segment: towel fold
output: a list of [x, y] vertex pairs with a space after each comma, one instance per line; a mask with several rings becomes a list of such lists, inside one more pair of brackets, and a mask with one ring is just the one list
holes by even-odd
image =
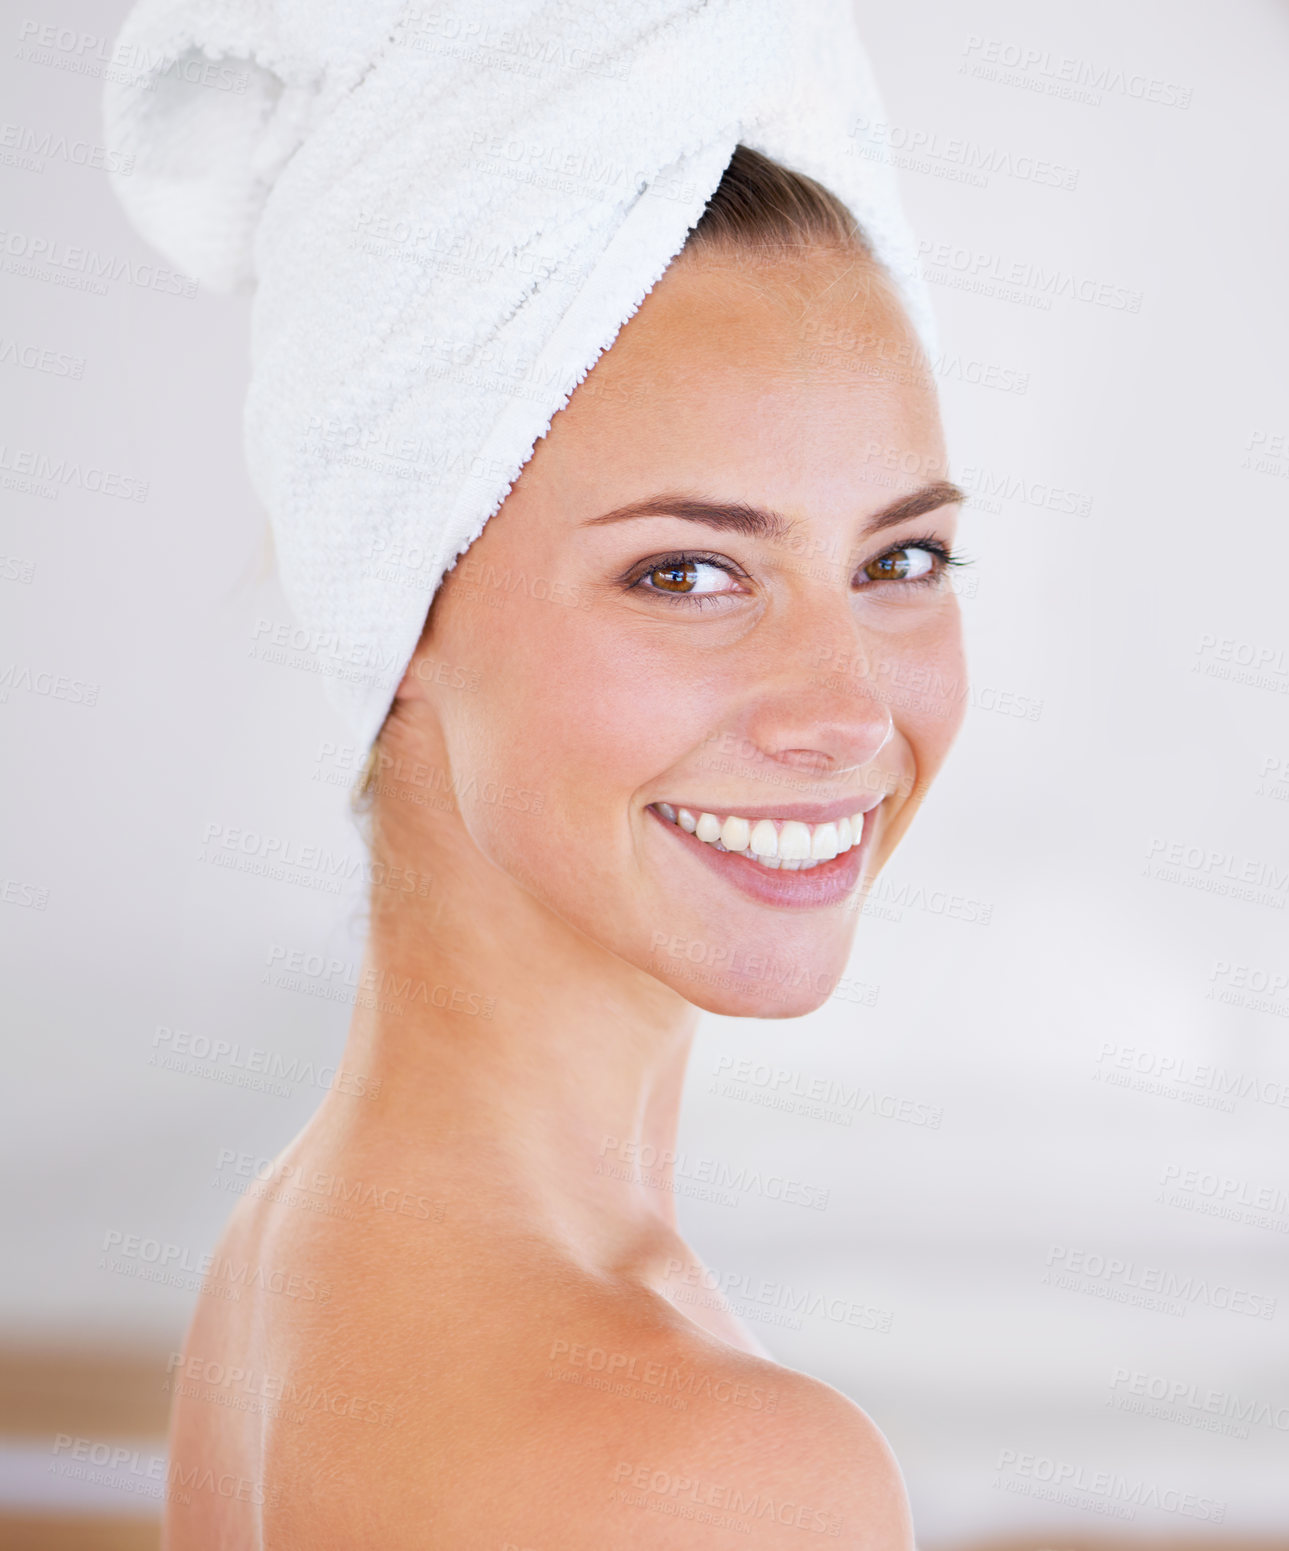
[[115, 189], [141, 233], [174, 263], [215, 289], [255, 285], [245, 442], [252, 479], [272, 522], [284, 590], [308, 637], [340, 663], [326, 683], [363, 744], [375, 737], [417, 641], [438, 583], [498, 508], [548, 424], [680, 250], [740, 142], [822, 182], [848, 205], [896, 282], [925, 345], [933, 349], [931, 318], [884, 148], [864, 131], [885, 118], [845, 0], [139, 0], [117, 45], [126, 67], [106, 91], [107, 146], [134, 161]]

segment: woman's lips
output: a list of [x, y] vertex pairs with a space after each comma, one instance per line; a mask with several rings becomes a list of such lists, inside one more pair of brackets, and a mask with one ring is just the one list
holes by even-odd
[[648, 811], [657, 824], [708, 867], [757, 903], [784, 908], [821, 908], [837, 904], [852, 894], [861, 878], [874, 827], [877, 807], [865, 812], [862, 840], [844, 853], [803, 870], [773, 870], [741, 853], [719, 850], [663, 817], [651, 807]]

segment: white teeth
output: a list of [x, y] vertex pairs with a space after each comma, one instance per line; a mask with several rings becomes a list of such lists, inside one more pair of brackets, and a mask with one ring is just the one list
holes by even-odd
[[[768, 859], [790, 854], [780, 848], [780, 838], [772, 822], [765, 820], [759, 820], [752, 829], [748, 847], [755, 856], [762, 859]], [[721, 837], [724, 841], [724, 831]]]
[[815, 827], [811, 843], [811, 857], [815, 860], [830, 860], [838, 854], [839, 848], [838, 830], [835, 823], [827, 823]]
[[713, 814], [705, 812], [698, 817], [694, 833], [699, 840], [709, 843], [714, 843], [721, 838], [722, 827], [720, 821]]
[[750, 837], [750, 826], [748, 820], [732, 815], [725, 819], [720, 832], [721, 843], [730, 851], [743, 851], [747, 849]]
[[784, 824], [779, 836], [778, 854], [783, 859], [791, 861], [809, 860], [811, 851], [811, 834], [808, 826], [798, 821], [789, 821]]
[[865, 816], [863, 812], [814, 826], [795, 820], [778, 821], [767, 819], [749, 820], [735, 814], [722, 818], [705, 810], [696, 816], [690, 809], [657, 802], [654, 809], [664, 818], [718, 850], [744, 854], [769, 869], [804, 870], [835, 858], [859, 843], [863, 837]]

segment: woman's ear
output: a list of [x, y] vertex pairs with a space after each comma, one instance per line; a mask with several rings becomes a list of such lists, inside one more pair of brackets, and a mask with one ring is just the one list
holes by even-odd
[[397, 709], [400, 703], [426, 701], [431, 698], [430, 687], [433, 683], [433, 674], [426, 671], [426, 663], [430, 656], [430, 638], [432, 629], [433, 607], [431, 607], [415, 649], [395, 693], [391, 714]]

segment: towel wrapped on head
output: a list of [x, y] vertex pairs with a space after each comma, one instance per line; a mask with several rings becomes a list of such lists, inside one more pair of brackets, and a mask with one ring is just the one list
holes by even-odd
[[684, 245], [739, 142], [823, 183], [851, 209], [929, 349], [932, 325], [884, 150], [871, 135], [882, 109], [845, 0], [138, 0], [117, 47], [127, 67], [106, 92], [107, 145], [134, 161], [116, 188], [140, 232], [172, 261], [215, 289], [256, 284], [245, 433], [252, 481], [271, 518], [284, 590], [306, 631], [349, 665], [326, 682], [364, 746], [377, 735], [441, 580], [498, 508], [552, 419]]

